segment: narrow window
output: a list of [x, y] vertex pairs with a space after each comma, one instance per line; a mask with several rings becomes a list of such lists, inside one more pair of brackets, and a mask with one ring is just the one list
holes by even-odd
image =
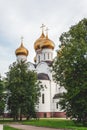
[[56, 104], [56, 109], [58, 109], [58, 101]]
[[38, 61], [40, 62], [40, 54], [38, 57]]
[[48, 60], [49, 58], [49, 52], [48, 54]]
[[51, 52], [51, 60], [53, 58], [53, 54]]
[[44, 61], [45, 59], [45, 53], [44, 55]]
[[42, 94], [42, 102], [44, 105], [44, 94]]

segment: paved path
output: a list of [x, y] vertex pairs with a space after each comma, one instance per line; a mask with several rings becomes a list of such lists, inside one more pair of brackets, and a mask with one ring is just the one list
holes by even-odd
[[[67, 129], [58, 129], [50, 128], [38, 127], [27, 125], [22, 125], [16, 124], [13, 124], [9, 125], [9, 126], [20, 129], [21, 130], [69, 130]], [[0, 130], [1, 130], [1, 129], [0, 128]]]
[[0, 130], [3, 130], [3, 125], [0, 124]]

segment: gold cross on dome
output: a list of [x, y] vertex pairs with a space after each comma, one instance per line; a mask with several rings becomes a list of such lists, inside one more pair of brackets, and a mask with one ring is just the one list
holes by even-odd
[[23, 41], [24, 37], [22, 35], [21, 37], [21, 43], [23, 43]]
[[47, 26], [45, 32], [46, 30], [46, 37], [48, 37], [48, 32], [49, 28]]
[[42, 28], [42, 32], [43, 34], [44, 30], [45, 25], [43, 23], [42, 26], [39, 28]]
[[46, 26], [46, 30], [45, 30], [48, 35], [48, 32], [49, 28], [47, 27]]

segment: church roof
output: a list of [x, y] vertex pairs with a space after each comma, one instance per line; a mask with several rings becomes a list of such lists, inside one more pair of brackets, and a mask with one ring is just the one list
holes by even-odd
[[62, 97], [63, 93], [58, 93], [54, 95], [53, 99], [57, 99]]
[[44, 73], [40, 73], [36, 76], [38, 76], [38, 80], [50, 80], [49, 76], [47, 76], [49, 75]]
[[53, 61], [43, 61], [45, 62], [49, 65], [47, 66], [52, 66]]

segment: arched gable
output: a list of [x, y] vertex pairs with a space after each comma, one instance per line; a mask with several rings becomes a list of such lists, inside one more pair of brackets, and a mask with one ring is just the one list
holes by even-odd
[[49, 68], [48, 64], [45, 62], [41, 62], [37, 65], [36, 70], [36, 72], [39, 73], [44, 73], [44, 71], [47, 75], [48, 74]]
[[30, 71], [34, 70], [35, 72], [36, 68], [35, 70], [35, 65], [33, 63], [29, 62], [29, 70], [32, 70]]

